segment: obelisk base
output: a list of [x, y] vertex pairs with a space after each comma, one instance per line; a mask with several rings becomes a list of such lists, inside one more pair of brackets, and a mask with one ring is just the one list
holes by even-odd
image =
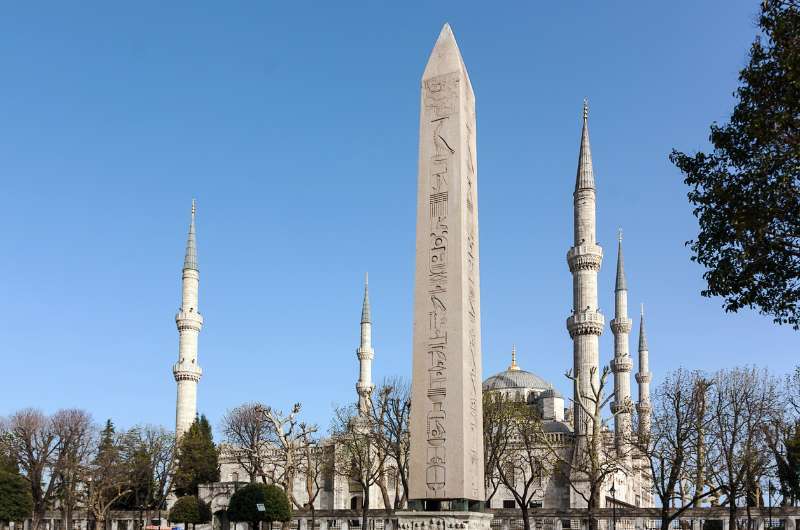
[[396, 512], [399, 530], [490, 530], [490, 522], [494, 516], [490, 513], [461, 511], [400, 511]]

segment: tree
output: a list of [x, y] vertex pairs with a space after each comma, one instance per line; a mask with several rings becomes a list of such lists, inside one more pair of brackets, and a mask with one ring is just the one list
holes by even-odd
[[57, 412], [52, 418], [53, 426], [59, 441], [61, 465], [56, 474], [56, 488], [55, 495], [58, 500], [58, 505], [65, 528], [72, 528], [73, 513], [81, 505], [83, 498], [82, 486], [87, 478], [89, 461], [92, 452], [95, 446], [97, 430], [88, 412], [76, 409], [68, 409]]
[[335, 445], [335, 458], [334, 469], [335, 473], [347, 479], [359, 487], [362, 491], [361, 516], [361, 528], [367, 528], [368, 520], [367, 516], [370, 505], [370, 487], [377, 484], [383, 472], [386, 453], [379, 450], [373, 423], [370, 420], [369, 416], [360, 414], [356, 405], [351, 405], [336, 408], [330, 429], [332, 441]]
[[[494, 424], [490, 428], [492, 432], [489, 437], [495, 444], [490, 456], [494, 467], [493, 473], [512, 495], [521, 511], [524, 529], [530, 530], [530, 502], [542, 492], [548, 476], [552, 471], [555, 459], [544, 441], [545, 435], [542, 429], [541, 417], [536, 409], [525, 402], [511, 399], [501, 394], [496, 394], [489, 400]], [[504, 433], [499, 438], [496, 433]]]
[[2, 440], [6, 452], [13, 458], [29, 485], [33, 504], [31, 527], [35, 530], [44, 518], [46, 512], [53, 504], [57, 497], [60, 477], [70, 462], [74, 441], [69, 435], [71, 418], [84, 420], [88, 415], [80, 411], [68, 410], [57, 412], [52, 418], [35, 409], [24, 409], [12, 415], [7, 422], [6, 433]]
[[246, 403], [226, 412], [221, 423], [221, 429], [227, 443], [224, 450], [228, 454], [232, 456], [239, 465], [248, 474], [250, 483], [256, 482], [259, 478], [266, 484], [265, 459], [267, 444], [271, 436], [271, 429], [272, 425], [265, 417], [263, 411], [265, 407], [258, 403]]
[[726, 311], [735, 312], [745, 307], [756, 308], [762, 314], [772, 316], [775, 322], [800, 329], [800, 217], [797, 213], [800, 209], [800, 115], [797, 111], [797, 103], [800, 99], [800, 2], [796, 0], [763, 0], [758, 24], [762, 32], [751, 46], [748, 65], [739, 73], [740, 85], [735, 94], [737, 100], [729, 124], [712, 124], [710, 138], [714, 148], [713, 152], [688, 155], [673, 149], [670, 159], [684, 175], [684, 181], [690, 188], [688, 196], [699, 222], [700, 231], [697, 239], [688, 242], [693, 253], [692, 259], [706, 268], [707, 288], [701, 291], [702, 296], [721, 296]]
[[155, 510], [162, 507], [170, 490], [172, 471], [175, 461], [175, 441], [174, 434], [161, 427], [147, 425], [143, 426], [135, 426], [122, 435], [120, 443], [130, 476], [131, 491], [116, 502], [113, 506], [118, 509], [137, 510]]
[[[706, 405], [710, 382], [702, 374], [679, 369], [665, 378], [655, 393], [650, 434], [646, 439], [638, 440], [637, 447], [649, 465], [653, 480], [653, 491], [659, 500], [662, 530], [669, 530], [673, 521], [688, 509], [696, 505], [703, 499], [715, 494], [720, 488], [716, 487], [706, 488], [704, 478], [709, 468], [707, 451], [708, 425], [711, 421]], [[694, 477], [694, 485], [688, 497], [682, 483], [685, 477]], [[672, 509], [678, 499], [682, 502], [677, 510]]]
[[314, 504], [322, 489], [320, 482], [327, 471], [328, 462], [326, 458], [326, 452], [324, 447], [319, 444], [317, 440], [312, 437], [311, 433], [305, 433], [301, 443], [302, 452], [298, 470], [303, 475], [306, 490], [307, 506], [311, 513], [310, 528], [315, 529], [316, 513]]
[[212, 516], [210, 506], [195, 496], [185, 496], [178, 499], [170, 510], [168, 517], [170, 521], [184, 523], [185, 530], [188, 530], [188, 526], [191, 522], [193, 529], [196, 523], [206, 523], [211, 522]]
[[[586, 419], [586, 436], [576, 436], [571, 454], [565, 457], [562, 447], [553, 442], [549, 437], [543, 436], [542, 441], [548, 450], [553, 462], [552, 467], [554, 473], [562, 474], [574, 492], [587, 503], [590, 530], [595, 530], [598, 526], [596, 511], [600, 506], [600, 498], [603, 486], [617, 471], [624, 470], [624, 463], [631, 455], [618, 451], [610, 436], [606, 436], [608, 420], [603, 416], [603, 411], [614, 396], [613, 392], [605, 397], [605, 389], [611, 370], [604, 366], [601, 373], [597, 375], [597, 367], [591, 367], [589, 377], [590, 385], [589, 394], [581, 394], [577, 402]], [[568, 371], [565, 376], [573, 382], [574, 388], [578, 389], [579, 374]]]
[[[242, 522], [250, 522], [252, 530], [258, 530], [261, 520], [270, 523], [277, 521], [286, 522], [291, 518], [291, 506], [285, 493], [278, 485], [268, 485], [256, 483], [252, 483], [236, 491], [229, 500], [228, 516], [231, 521]], [[263, 505], [264, 511], [259, 510], [259, 504]]]
[[30, 487], [24, 478], [16, 472], [13, 472], [7, 469], [0, 469], [0, 522], [7, 523], [14, 521], [21, 521], [29, 517], [33, 508]]
[[765, 442], [764, 420], [773, 416], [775, 405], [778, 401], [775, 382], [766, 372], [751, 368], [736, 368], [717, 372], [714, 376], [709, 409], [713, 419], [710, 426], [713, 443], [710, 448], [719, 464], [713, 475], [721, 491], [726, 497], [723, 502], [729, 507], [729, 524], [735, 529], [737, 504], [742, 500], [749, 509], [755, 494], [753, 487], [766, 471], [768, 451]]
[[89, 470], [86, 488], [86, 501], [91, 515], [101, 528], [106, 528], [108, 522], [108, 514], [114, 504], [132, 491], [129, 471], [124, 458], [120, 438], [117, 434], [113, 422], [109, 419], [101, 433], [97, 449]]
[[294, 495], [294, 482], [304, 450], [302, 444], [309, 436], [317, 431], [317, 426], [300, 421], [299, 417], [302, 407], [301, 403], [296, 403], [288, 414], [270, 407], [261, 407], [260, 410], [269, 427], [269, 452], [272, 466], [277, 474], [277, 482], [281, 484], [290, 502], [297, 507], [301, 507]]
[[483, 395], [483, 410], [484, 468], [485, 491], [489, 492], [486, 499], [487, 506], [489, 506], [500, 485], [500, 478], [497, 472], [497, 466], [508, 439], [508, 423], [504, 417], [509, 410], [502, 404], [503, 399], [501, 395], [486, 391]]
[[178, 462], [174, 478], [175, 492], [177, 496], [197, 495], [199, 485], [219, 481], [220, 475], [217, 449], [214, 443], [210, 424], [204, 415], [196, 419], [186, 433], [184, 433], [179, 443]]
[[385, 463], [391, 467], [396, 476], [396, 484], [402, 485], [402, 496], [396, 490], [393, 506], [389, 504], [389, 498], [385, 480], [387, 473], [386, 468], [382, 472], [378, 482], [382, 492], [387, 510], [400, 508], [404, 506], [408, 497], [408, 472], [410, 447], [409, 428], [410, 400], [410, 387], [408, 381], [401, 378], [390, 378], [384, 380], [374, 393], [375, 399], [370, 399], [369, 408], [370, 420], [374, 427], [375, 440], [379, 450], [387, 456]]

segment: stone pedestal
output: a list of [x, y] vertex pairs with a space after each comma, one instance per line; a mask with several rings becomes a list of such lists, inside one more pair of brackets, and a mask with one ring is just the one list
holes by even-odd
[[398, 523], [398, 530], [490, 530], [490, 522], [494, 516], [490, 513], [457, 511], [438, 511], [434, 512], [424, 511], [402, 511], [397, 513]]

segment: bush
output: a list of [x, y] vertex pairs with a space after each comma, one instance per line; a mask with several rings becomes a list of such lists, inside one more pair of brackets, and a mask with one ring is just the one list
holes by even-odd
[[[228, 510], [228, 517], [231, 521], [251, 523], [253, 530], [258, 529], [258, 524], [262, 521], [269, 523], [277, 521], [282, 522], [288, 521], [291, 517], [291, 511], [288, 499], [283, 489], [275, 485], [250, 484], [235, 492], [230, 500]], [[257, 505], [263, 503], [265, 511], [259, 511]]]
[[194, 496], [185, 496], [178, 499], [169, 512], [169, 521], [183, 523], [188, 527], [188, 524], [206, 523], [211, 521], [211, 511], [210, 506]]

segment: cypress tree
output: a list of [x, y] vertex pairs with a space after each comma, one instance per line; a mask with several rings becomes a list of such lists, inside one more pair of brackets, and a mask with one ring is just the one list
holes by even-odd
[[184, 434], [179, 442], [178, 455], [178, 464], [174, 480], [175, 492], [179, 497], [189, 495], [198, 495], [198, 485], [207, 483], [218, 482], [220, 477], [218, 458], [218, 451], [213, 441], [212, 429], [207, 419], [204, 415], [196, 419], [188, 431]]

